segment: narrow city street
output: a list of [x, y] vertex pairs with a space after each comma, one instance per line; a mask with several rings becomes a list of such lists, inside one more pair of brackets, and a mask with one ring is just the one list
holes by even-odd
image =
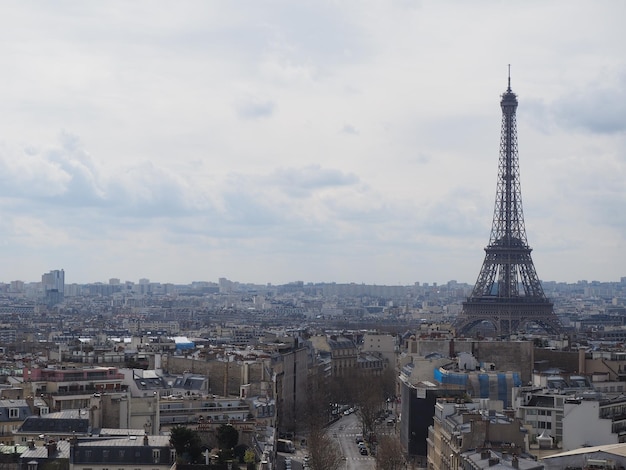
[[337, 441], [345, 458], [345, 466], [341, 470], [375, 470], [375, 460], [368, 451], [368, 455], [361, 455], [356, 441], [356, 437], [361, 434], [361, 427], [357, 415], [354, 413], [343, 417], [328, 428], [329, 436]]

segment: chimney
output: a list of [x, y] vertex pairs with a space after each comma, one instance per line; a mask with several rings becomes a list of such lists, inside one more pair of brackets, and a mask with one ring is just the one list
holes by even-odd
[[490, 456], [490, 451], [486, 449], [483, 449], [481, 452], [481, 460], [488, 459]]
[[586, 352], [582, 347], [578, 352], [578, 365], [579, 373], [581, 374], [585, 374], [586, 372]]
[[35, 449], [35, 443], [34, 439], [30, 439], [28, 442], [28, 446], [30, 450]]
[[490, 467], [496, 465], [500, 462], [500, 459], [497, 457], [491, 457], [488, 462]]
[[515, 469], [519, 469], [519, 460], [517, 456], [515, 455], [514, 455], [511, 462], [513, 468]]
[[55, 456], [57, 452], [57, 444], [55, 440], [50, 440], [46, 445], [47, 450], [48, 458], [51, 458]]
[[145, 434], [143, 439], [143, 443], [145, 446], [149, 445], [149, 439], [147, 434]]

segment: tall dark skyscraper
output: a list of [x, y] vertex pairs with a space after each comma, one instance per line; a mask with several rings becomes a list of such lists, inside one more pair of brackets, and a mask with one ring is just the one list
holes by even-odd
[[494, 325], [497, 335], [507, 335], [519, 331], [525, 324], [534, 323], [551, 333], [558, 333], [561, 328], [560, 322], [553, 310], [553, 305], [546, 297], [537, 275], [531, 256], [532, 249], [528, 246], [523, 217], [517, 139], [516, 112], [518, 104], [517, 97], [511, 90], [509, 74], [507, 91], [501, 96], [502, 122], [497, 189], [493, 221], [489, 244], [485, 249], [486, 255], [471, 296], [463, 304], [463, 309], [456, 322], [457, 335], [466, 335], [477, 325], [485, 321]]

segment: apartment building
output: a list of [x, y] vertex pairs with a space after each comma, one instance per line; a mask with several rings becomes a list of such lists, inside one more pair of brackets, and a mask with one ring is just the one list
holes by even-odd
[[470, 402], [457, 400], [453, 401], [438, 401], [435, 407], [433, 425], [429, 428], [428, 445], [428, 469], [433, 470], [456, 470], [460, 468], [467, 470], [476, 470], [489, 467], [531, 470], [544, 468], [527, 453], [528, 445], [527, 436], [520, 424], [519, 420], [506, 415], [501, 412], [502, 403], [483, 399]]
[[50, 366], [45, 368], [27, 367], [23, 369], [23, 385], [25, 389], [25, 394], [32, 396], [45, 396], [51, 410], [59, 411], [69, 409], [89, 409], [92, 405], [93, 398], [99, 394], [106, 393], [122, 392], [125, 388], [122, 384], [124, 377], [116, 367], [74, 367], [66, 366], [54, 367]]
[[0, 443], [7, 445], [15, 445], [14, 433], [32, 413], [27, 401], [22, 399], [0, 399]]
[[512, 392], [512, 405], [518, 418], [520, 418], [529, 431], [529, 438], [532, 443], [541, 435], [551, 437], [556, 445], [562, 442], [564, 437], [564, 426], [563, 422], [565, 401], [576, 396], [589, 398], [600, 397], [600, 393], [595, 392], [589, 381], [584, 377], [577, 375], [568, 376], [564, 375], [556, 375], [554, 370], [550, 373], [534, 373], [532, 382], [541, 386], [531, 386], [515, 387]]
[[176, 453], [169, 443], [169, 436], [151, 435], [146, 435], [141, 436], [103, 437], [74, 439], [70, 441], [70, 470], [92, 470], [110, 468], [118, 470], [135, 470], [139, 468], [154, 470], [170, 470], [176, 461]]
[[582, 398], [572, 398], [565, 400], [563, 411], [563, 436], [562, 447], [564, 451], [585, 447], [611, 444], [626, 443], [626, 397], [620, 396], [612, 399]]
[[363, 344], [361, 350], [364, 352], [372, 352], [384, 357], [389, 365], [393, 367], [395, 366], [398, 349], [397, 336], [385, 333], [375, 332], [366, 332], [363, 337]]

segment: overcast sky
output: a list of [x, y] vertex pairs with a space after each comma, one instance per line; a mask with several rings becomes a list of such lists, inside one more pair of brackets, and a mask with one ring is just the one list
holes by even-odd
[[538, 275], [543, 281], [618, 281], [626, 270], [626, 1], [410, 1], [322, 1], [2, 1], [0, 19], [0, 281], [38, 281], [47, 270], [65, 268], [67, 283], [147, 278], [156, 282], [216, 281], [220, 277], [246, 282], [279, 284], [296, 280], [382, 284], [459, 281], [474, 284], [489, 240], [495, 197], [501, 118], [499, 100], [507, 85], [507, 64], [511, 64], [513, 92], [517, 93], [520, 169], [526, 229]]

